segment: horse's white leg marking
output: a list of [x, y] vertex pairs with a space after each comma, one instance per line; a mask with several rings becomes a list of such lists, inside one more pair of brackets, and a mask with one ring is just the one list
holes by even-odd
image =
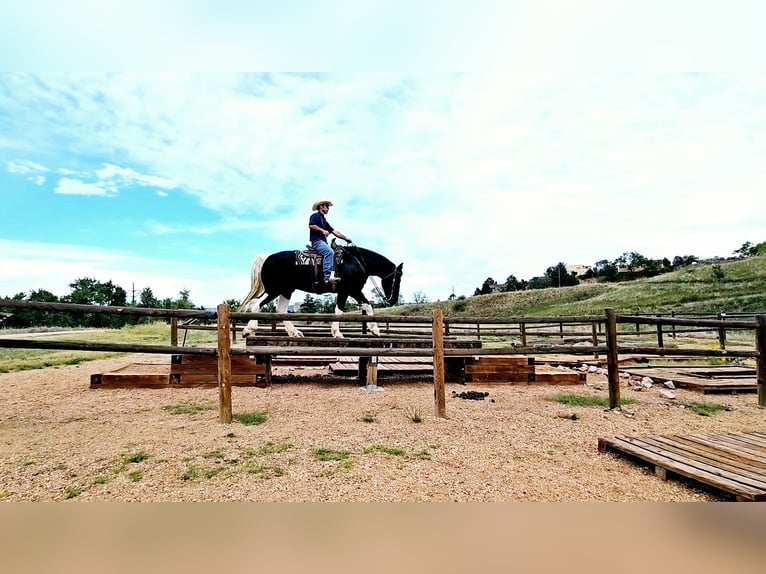
[[[369, 322], [367, 325], [373, 335], [380, 336], [380, 332], [377, 323], [373, 322]], [[374, 315], [372, 306], [368, 304], [364, 303], [361, 304], [361, 308], [367, 315], [372, 316]]]
[[[254, 334], [258, 327], [258, 320], [250, 320], [247, 324], [242, 333], [243, 337], [246, 337]], [[246, 307], [245, 312], [259, 312], [258, 304], [257, 300], [253, 299], [248, 303]]]
[[[289, 337], [304, 337], [301, 331], [297, 329], [291, 321], [287, 320], [283, 321], [284, 327]], [[277, 313], [287, 313], [289, 305], [289, 299], [284, 297], [281, 294], [278, 299], [277, 309]]]
[[[343, 334], [340, 331], [339, 326], [339, 322], [333, 322], [331, 325], [331, 332], [333, 337], [338, 338], [344, 338]], [[336, 306], [335, 311], [335, 315], [341, 315], [344, 313], [340, 308]]]

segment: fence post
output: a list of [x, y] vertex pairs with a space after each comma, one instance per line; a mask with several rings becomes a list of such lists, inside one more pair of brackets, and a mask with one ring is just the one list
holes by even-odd
[[[725, 350], [726, 346], [726, 328], [722, 326], [719, 329], [719, 345], [720, 349]], [[726, 313], [719, 313], [719, 320], [724, 321], [726, 317]]]
[[759, 407], [766, 407], [766, 315], [758, 315], [756, 318], [757, 323], [756, 328], [756, 347], [759, 354], [757, 360], [757, 399]]
[[[171, 316], [171, 321], [170, 346], [178, 346], [178, 318], [175, 316]], [[170, 308], [176, 309], [175, 304]]]
[[[663, 327], [662, 323], [658, 321], [657, 326], [657, 342], [660, 349], [664, 348], [663, 331]], [[657, 318], [661, 321], [661, 317], [658, 313]], [[665, 353], [660, 353], [661, 357]]]
[[432, 329], [433, 337], [433, 358], [434, 380], [434, 395], [436, 415], [441, 418], [446, 418], [445, 379], [443, 333], [443, 310], [438, 308], [433, 311]]
[[520, 332], [521, 346], [526, 348], [527, 344], [526, 325], [524, 322], [520, 322]]
[[607, 351], [608, 375], [609, 397], [609, 409], [620, 408], [620, 395], [619, 380], [618, 357], [617, 329], [616, 314], [613, 308], [609, 308], [605, 310], [606, 314], [606, 329]]
[[231, 358], [230, 353], [231, 347], [230, 324], [230, 307], [225, 304], [219, 304], [217, 308], [218, 346], [217, 354], [218, 362], [219, 406], [219, 422], [229, 424], [233, 421], [232, 420], [231, 383]]
[[[592, 343], [594, 347], [599, 345], [598, 344], [598, 335], [596, 322], [595, 321], [591, 323], [592, 329]], [[593, 358], [597, 360], [598, 358], [599, 360], [599, 355], [598, 351], [594, 351], [594, 355]]]

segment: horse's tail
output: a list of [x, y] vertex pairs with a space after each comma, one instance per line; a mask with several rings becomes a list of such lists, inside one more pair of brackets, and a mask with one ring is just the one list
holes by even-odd
[[263, 264], [267, 257], [267, 255], [259, 255], [253, 262], [251, 269], [251, 288], [248, 294], [242, 302], [238, 310], [240, 312], [247, 312], [249, 304], [255, 299], [264, 294], [265, 290], [261, 277], [261, 271]]

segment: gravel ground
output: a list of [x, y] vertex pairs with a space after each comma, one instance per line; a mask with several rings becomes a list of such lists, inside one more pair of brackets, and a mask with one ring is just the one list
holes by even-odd
[[[679, 480], [661, 481], [651, 470], [615, 454], [597, 452], [598, 437], [702, 432], [710, 434], [764, 429], [764, 411], [757, 408], [755, 394], [705, 396], [693, 391], [676, 390], [675, 402], [662, 397], [658, 386], [639, 392], [622, 385], [621, 396], [638, 401], [617, 413], [598, 407], [569, 407], [549, 399], [559, 393], [607, 396], [605, 376], [589, 373], [587, 383], [570, 386], [475, 386], [447, 385], [447, 419], [435, 418], [432, 383], [381, 381], [383, 391], [368, 391], [353, 384], [320, 383], [326, 369], [303, 372], [306, 383], [277, 383], [268, 388], [233, 387], [233, 414], [266, 413], [266, 422], [256, 425], [218, 423], [217, 388], [167, 389], [89, 389], [90, 374], [110, 371], [133, 362], [160, 362], [157, 356], [135, 355], [73, 366], [0, 374], [0, 495], [1, 501], [444, 501], [725, 501], [725, 496]], [[677, 405], [698, 401], [721, 403], [731, 409], [705, 418]], [[451, 394], [472, 390], [490, 393], [484, 400], [465, 400]]]

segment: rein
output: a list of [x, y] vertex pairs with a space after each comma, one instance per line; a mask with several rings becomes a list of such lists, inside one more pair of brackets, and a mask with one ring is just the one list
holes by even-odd
[[[363, 258], [357, 250], [356, 254], [349, 253], [354, 260], [358, 263], [373, 285], [375, 291], [382, 301], [386, 303], [387, 306], [393, 306], [393, 303], [389, 302], [384, 292], [374, 279], [368, 272]], [[395, 265], [394, 270], [390, 273], [380, 278], [384, 280], [396, 274], [397, 270]]]

